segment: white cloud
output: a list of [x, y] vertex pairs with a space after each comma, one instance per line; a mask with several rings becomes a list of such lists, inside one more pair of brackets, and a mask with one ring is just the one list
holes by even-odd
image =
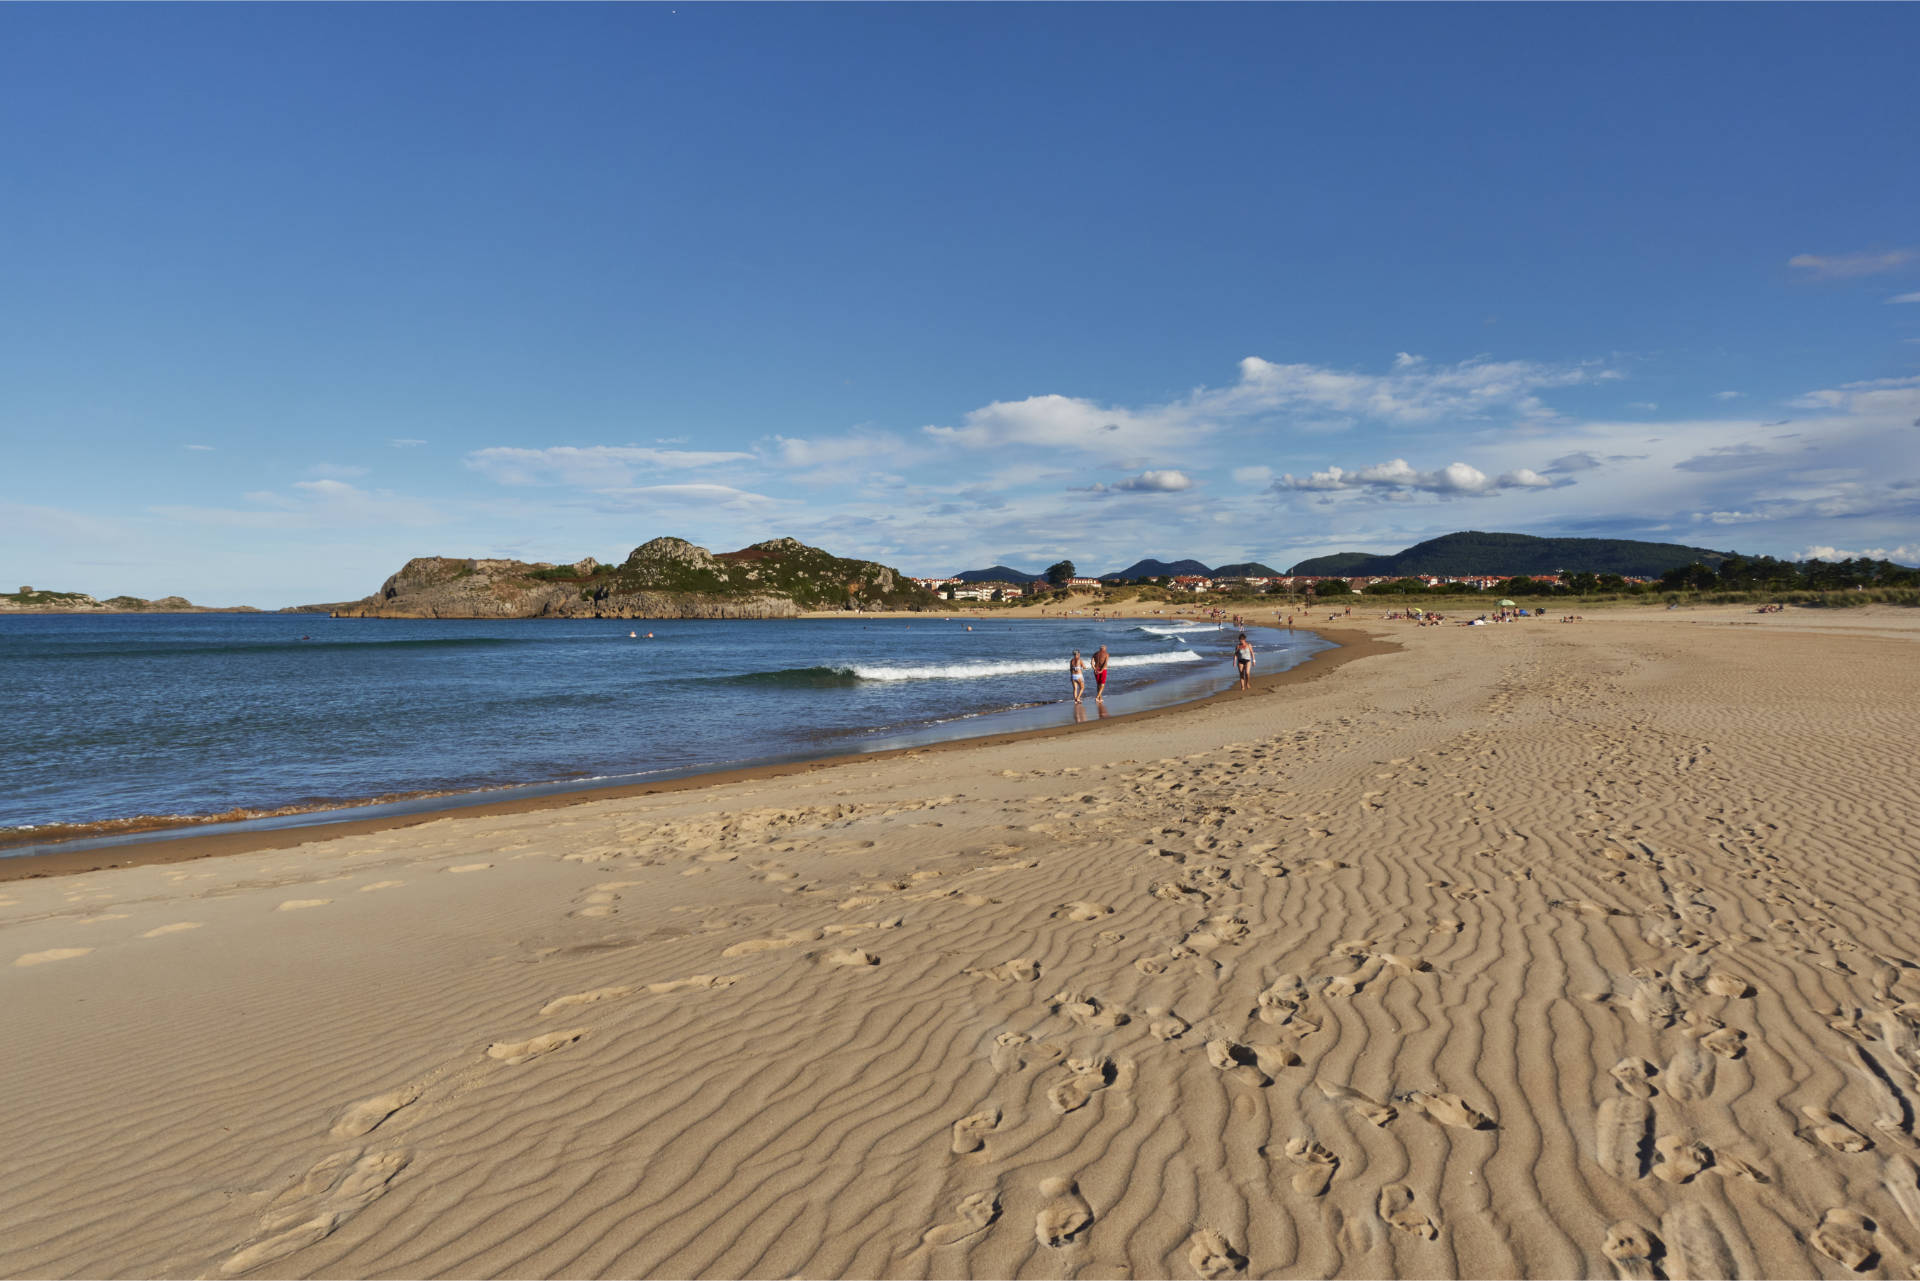
[[1920, 291], [1915, 291], [1889, 297], [1886, 301], [1890, 304], [1920, 303]]
[[1657, 402], [1644, 401], [1628, 402], [1627, 408], [1638, 411], [1645, 412], [1649, 412], [1656, 411], [1659, 407]]
[[1468, 464], [1458, 461], [1433, 471], [1420, 471], [1401, 458], [1387, 462], [1349, 471], [1336, 466], [1300, 478], [1286, 473], [1274, 486], [1275, 490], [1319, 491], [1324, 492], [1347, 490], [1414, 491], [1453, 496], [1485, 496], [1504, 489], [1545, 488], [1557, 483], [1530, 468], [1521, 468], [1493, 477]]
[[201, 444], [187, 444], [182, 447], [187, 451], [202, 452], [214, 452], [214, 447], [209, 445]]
[[702, 483], [680, 483], [601, 489], [594, 491], [603, 504], [625, 509], [660, 505], [709, 507], [718, 506], [739, 510], [775, 505], [779, 501], [769, 496], [720, 484]]
[[1545, 390], [1617, 379], [1621, 375], [1597, 364], [1553, 366], [1524, 361], [1471, 360], [1439, 366], [1401, 352], [1390, 375], [1353, 372], [1306, 364], [1281, 364], [1250, 356], [1240, 361], [1238, 382], [1225, 388], [1200, 388], [1177, 401], [1134, 408], [1103, 405], [1088, 399], [1051, 394], [993, 403], [965, 414], [960, 426], [926, 426], [922, 433], [936, 443], [975, 449], [1015, 447], [1064, 449], [1113, 457], [1157, 459], [1195, 443], [1227, 423], [1284, 413], [1307, 418], [1310, 425], [1334, 417], [1406, 426], [1446, 421], [1490, 421], [1502, 416], [1540, 422], [1556, 417], [1539, 396]]
[[1203, 416], [1182, 405], [1152, 407], [1142, 410], [1103, 407], [1089, 400], [1052, 394], [1008, 402], [995, 402], [966, 414], [960, 427], [926, 426], [922, 432], [936, 443], [972, 448], [1043, 447], [1119, 456], [1150, 455], [1185, 444], [1211, 429]]
[[814, 439], [773, 436], [773, 440], [781, 462], [794, 467], [810, 467], [829, 466], [851, 462], [867, 462], [877, 458], [897, 455], [905, 449], [904, 443], [894, 434], [882, 432], [855, 432], [844, 436]]
[[629, 486], [636, 468], [667, 469], [697, 468], [753, 458], [751, 454], [733, 451], [693, 451], [629, 445], [625, 446], [561, 446], [538, 449], [490, 447], [468, 453], [465, 465], [505, 485], [568, 484], [598, 488]]
[[1819, 389], [1788, 402], [1798, 408], [1839, 410], [1853, 414], [1872, 414], [1884, 412], [1898, 412], [1905, 408], [1920, 408], [1920, 375], [1859, 381], [1841, 384], [1838, 388]]
[[1815, 544], [1804, 548], [1794, 559], [1833, 561], [1860, 559], [1884, 560], [1912, 565], [1920, 564], [1920, 544], [1870, 548], [1858, 550], [1844, 550], [1831, 546]]
[[1808, 272], [1816, 278], [1827, 279], [1854, 278], [1896, 270], [1915, 259], [1914, 251], [1906, 249], [1833, 255], [1800, 254], [1788, 259], [1788, 267]]
[[1069, 492], [1102, 495], [1121, 493], [1168, 493], [1184, 491], [1193, 487], [1195, 483], [1183, 471], [1167, 469], [1148, 471], [1110, 484], [1100, 483], [1070, 488]]
[[1263, 465], [1252, 465], [1235, 468], [1232, 473], [1233, 480], [1241, 484], [1264, 486], [1272, 480], [1273, 472], [1270, 467]]
[[158, 505], [147, 509], [157, 515], [193, 524], [256, 529], [362, 528], [371, 525], [427, 526], [441, 524], [444, 516], [430, 503], [385, 491], [367, 491], [334, 478], [294, 482], [292, 494], [261, 491], [244, 495], [250, 508], [225, 508], [185, 505]]
[[1246, 412], [1306, 409], [1353, 415], [1399, 425], [1415, 425], [1443, 419], [1484, 419], [1503, 413], [1525, 419], [1553, 417], [1537, 393], [1547, 389], [1616, 379], [1619, 375], [1598, 365], [1550, 366], [1524, 361], [1469, 360], [1452, 365], [1398, 364], [1393, 375], [1369, 375], [1300, 364], [1282, 365], [1251, 357], [1242, 360], [1240, 386], [1215, 395], [1222, 405]]
[[1723, 401], [1728, 401], [1739, 398], [1744, 394], [1736, 390], [1725, 390], [1714, 393], [1714, 398]]
[[1113, 488], [1120, 491], [1150, 493], [1177, 492], [1187, 490], [1193, 486], [1193, 482], [1182, 470], [1146, 470], [1139, 475], [1114, 483]]

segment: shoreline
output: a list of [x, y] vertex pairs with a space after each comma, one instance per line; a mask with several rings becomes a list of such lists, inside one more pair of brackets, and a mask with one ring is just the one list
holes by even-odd
[[[595, 802], [714, 788], [740, 782], [781, 778], [860, 762], [1041, 739], [1194, 711], [1245, 697], [1237, 689], [1227, 689], [1205, 697], [1079, 723], [957, 737], [926, 744], [861, 753], [841, 753], [804, 760], [708, 770], [653, 781], [580, 786], [538, 795], [440, 805], [398, 814], [353, 818], [242, 832], [201, 832], [229, 821], [218, 817], [145, 826], [117, 841], [113, 833], [55, 838], [55, 843], [109, 839], [114, 843], [9, 856], [0, 843], [0, 883], [66, 876], [109, 868], [170, 864], [220, 856], [290, 848], [317, 841], [413, 827], [451, 817], [516, 815]], [[1336, 646], [1277, 674], [1255, 676], [1251, 696], [1262, 696], [1317, 677], [1358, 658], [1401, 649], [1400, 645], [1359, 626], [1330, 623], [1293, 629], [1317, 634]], [[372, 798], [309, 810], [263, 812], [252, 819], [295, 813], [351, 815], [354, 810], [382, 804], [483, 795], [488, 789]], [[1151, 620], [1175, 615], [1126, 615], [1110, 618]]]

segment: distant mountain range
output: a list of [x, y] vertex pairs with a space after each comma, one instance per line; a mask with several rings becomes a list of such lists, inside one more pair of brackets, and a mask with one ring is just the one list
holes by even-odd
[[[1541, 537], [1511, 533], [1464, 531], [1431, 539], [1390, 555], [1348, 552], [1310, 558], [1294, 565], [1286, 574], [1328, 577], [1443, 575], [1532, 575], [1565, 572], [1608, 573], [1634, 577], [1655, 577], [1671, 569], [1696, 562], [1714, 568], [1734, 553], [1679, 544], [1603, 538]], [[1191, 575], [1215, 578], [1278, 577], [1282, 572], [1256, 561], [1210, 567], [1196, 559], [1164, 560], [1149, 558], [1099, 577], [1106, 582]], [[1027, 583], [1044, 577], [1001, 565], [956, 574], [961, 581]]]
[[[1211, 568], [1197, 560], [1187, 559], [1170, 562], [1153, 559], [1144, 559], [1124, 569], [1099, 576], [1103, 582], [1186, 575], [1209, 577], [1277, 577], [1280, 572], [1258, 562], [1245, 562]], [[1044, 574], [1028, 573], [1003, 565], [996, 565], [988, 568], [964, 571], [952, 577], [970, 583], [989, 582], [1029, 583], [1043, 578]]]
[[988, 568], [964, 571], [953, 576], [961, 581], [970, 583], [987, 582], [1002, 582], [1023, 584], [1039, 580], [1044, 575], [1024, 572], [1002, 565], [996, 565]]
[[1143, 559], [1124, 569], [1101, 575], [1102, 581], [1127, 580], [1150, 577], [1162, 577], [1188, 575], [1211, 576], [1215, 572], [1203, 563], [1190, 559], [1167, 562], [1155, 559]]
[[1538, 537], [1519, 534], [1464, 531], [1425, 541], [1390, 556], [1349, 552], [1311, 558], [1292, 566], [1290, 574], [1326, 577], [1495, 574], [1520, 576], [1566, 572], [1609, 573], [1637, 577], [1652, 577], [1696, 562], [1715, 568], [1732, 553], [1677, 544], [1615, 539]]

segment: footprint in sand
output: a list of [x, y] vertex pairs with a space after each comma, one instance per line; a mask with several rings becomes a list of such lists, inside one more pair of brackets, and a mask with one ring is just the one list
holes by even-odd
[[1612, 1263], [1620, 1281], [1655, 1281], [1656, 1275], [1652, 1261], [1655, 1245], [1654, 1238], [1646, 1229], [1629, 1221], [1620, 1221], [1610, 1228], [1602, 1248], [1603, 1253]]
[[832, 967], [849, 967], [858, 968], [880, 965], [880, 957], [862, 949], [848, 949], [832, 949], [822, 955], [820, 963]]
[[1378, 1198], [1377, 1207], [1380, 1218], [1396, 1229], [1430, 1241], [1437, 1238], [1439, 1230], [1435, 1221], [1417, 1207], [1415, 1193], [1408, 1185], [1395, 1183], [1383, 1188]]
[[1205, 1050], [1208, 1063], [1237, 1083], [1254, 1088], [1261, 1088], [1272, 1084], [1272, 1078], [1261, 1066], [1257, 1055], [1251, 1047], [1223, 1039], [1218, 1039], [1206, 1043]]
[[1195, 1231], [1189, 1239], [1188, 1262], [1198, 1276], [1210, 1281], [1239, 1272], [1247, 1266], [1247, 1258], [1236, 1250], [1223, 1234], [1215, 1230], [1202, 1228]]
[[1692, 1102], [1707, 1100], [1712, 1094], [1716, 1077], [1716, 1060], [1691, 1038], [1685, 1038], [1668, 1062], [1663, 1075], [1668, 1091], [1675, 1099]]
[[1660, 1234], [1667, 1248], [1665, 1271], [1675, 1281], [1706, 1281], [1737, 1276], [1736, 1265], [1726, 1241], [1708, 1211], [1698, 1203], [1682, 1203], [1667, 1213], [1661, 1220]]
[[1658, 1071], [1651, 1063], [1637, 1057], [1628, 1057], [1621, 1060], [1610, 1070], [1610, 1074], [1616, 1081], [1620, 1089], [1634, 1097], [1644, 1099], [1652, 1097], [1657, 1091], [1649, 1079]]
[[1112, 914], [1114, 909], [1107, 905], [1084, 901], [1078, 901], [1064, 905], [1055, 911], [1054, 915], [1065, 915], [1070, 920], [1077, 922], [1091, 922]]
[[1071, 993], [1058, 993], [1052, 998], [1055, 1012], [1063, 1014], [1077, 1024], [1091, 1030], [1112, 1030], [1131, 1022], [1130, 1016], [1123, 1010], [1113, 1007], [1105, 1007], [1097, 998], [1089, 997], [1081, 998]]
[[1711, 995], [1732, 998], [1743, 998], [1751, 996], [1755, 990], [1752, 984], [1740, 976], [1723, 972], [1716, 972], [1709, 975], [1701, 986]]
[[1350, 1087], [1320, 1080], [1315, 1082], [1323, 1095], [1329, 1100], [1345, 1104], [1365, 1120], [1378, 1127], [1384, 1127], [1398, 1117], [1397, 1109], [1389, 1104], [1381, 1103]]
[[602, 889], [586, 895], [582, 901], [583, 905], [568, 915], [573, 917], [590, 919], [603, 918], [614, 914], [618, 910], [615, 906], [621, 895], [610, 890]]
[[1896, 1154], [1888, 1159], [1883, 1168], [1883, 1184], [1897, 1206], [1915, 1228], [1920, 1230], [1920, 1174], [1912, 1160], [1903, 1155]]
[[1653, 1176], [1671, 1184], [1685, 1184], [1714, 1163], [1713, 1153], [1705, 1145], [1678, 1135], [1665, 1135], [1656, 1140], [1655, 1148], [1661, 1159], [1651, 1169]]
[[482, 862], [452, 866], [445, 868], [447, 872], [454, 874], [461, 874], [487, 870], [493, 867], [493, 863]]
[[284, 901], [277, 906], [276, 911], [294, 911], [320, 907], [330, 904], [333, 900], [324, 898], [316, 899], [300, 899]]
[[1845, 1153], [1860, 1153], [1873, 1148], [1873, 1142], [1836, 1113], [1813, 1107], [1802, 1107], [1801, 1112], [1813, 1125], [1812, 1133], [1817, 1140], [1834, 1151]]
[[410, 1154], [401, 1149], [363, 1155], [352, 1150], [328, 1156], [313, 1168], [301, 1182], [275, 1202], [282, 1207], [263, 1216], [258, 1239], [227, 1257], [218, 1267], [221, 1274], [234, 1277], [276, 1261], [325, 1239], [356, 1213], [384, 1194], [394, 1177], [410, 1163]]
[[717, 975], [701, 974], [678, 980], [656, 982], [645, 985], [649, 994], [662, 995], [690, 989], [724, 989], [737, 983], [744, 975]]
[[1456, 1095], [1450, 1094], [1431, 1094], [1415, 1091], [1408, 1096], [1411, 1103], [1435, 1120], [1450, 1127], [1477, 1130], [1496, 1128], [1493, 1120]]
[[782, 936], [742, 941], [725, 948], [721, 954], [723, 958], [729, 958], [788, 948], [819, 940], [824, 935], [818, 930], [798, 930]]
[[1637, 1179], [1646, 1171], [1645, 1150], [1653, 1114], [1651, 1106], [1645, 1099], [1629, 1096], [1613, 1096], [1600, 1103], [1596, 1125], [1596, 1153], [1601, 1169], [1619, 1179]]
[[985, 1146], [986, 1135], [998, 1127], [1002, 1115], [1000, 1109], [996, 1107], [974, 1113], [955, 1122], [951, 1132], [951, 1150], [953, 1154], [962, 1155], [979, 1151]]
[[145, 932], [139, 937], [146, 939], [156, 938], [193, 929], [201, 928], [202, 922], [177, 922], [155, 928]]
[[1094, 1218], [1090, 1205], [1081, 1195], [1074, 1180], [1062, 1177], [1044, 1179], [1039, 1185], [1039, 1194], [1049, 1199], [1036, 1214], [1036, 1239], [1045, 1246], [1057, 1248], [1069, 1245], [1092, 1225]]
[[1854, 1271], [1863, 1271], [1873, 1266], [1880, 1253], [1875, 1237], [1876, 1224], [1858, 1211], [1844, 1208], [1828, 1209], [1809, 1237], [1811, 1244], [1823, 1254]]
[[587, 1028], [576, 1028], [565, 1031], [549, 1033], [516, 1042], [496, 1042], [487, 1047], [486, 1056], [510, 1065], [518, 1065], [543, 1056], [581, 1039], [588, 1032]]
[[970, 1193], [956, 1204], [954, 1221], [936, 1226], [922, 1236], [922, 1245], [930, 1247], [939, 1247], [952, 1245], [979, 1235], [992, 1225], [999, 1216], [1001, 1207], [998, 1193], [989, 1190]]
[[1023, 1034], [1008, 1031], [1000, 1033], [995, 1039], [995, 1045], [989, 1056], [990, 1062], [995, 1071], [1003, 1074], [1020, 1071], [1027, 1065], [1027, 1059], [1020, 1047], [1027, 1045], [1031, 1038]]
[[406, 882], [399, 880], [383, 880], [361, 886], [359, 892], [370, 892], [403, 886]]
[[396, 1112], [416, 1101], [423, 1091], [419, 1084], [409, 1084], [398, 1089], [355, 1103], [346, 1109], [330, 1130], [331, 1136], [343, 1138], [354, 1138], [370, 1133]]
[[17, 967], [24, 967], [79, 957], [89, 954], [93, 949], [89, 947], [80, 948], [57, 948], [22, 955], [12, 963]]
[[1093, 1095], [1111, 1086], [1119, 1078], [1119, 1067], [1109, 1058], [1099, 1057], [1090, 1059], [1072, 1059], [1067, 1061], [1068, 1078], [1049, 1087], [1047, 1097], [1050, 1108], [1058, 1115], [1067, 1115], [1085, 1106]]
[[1172, 1010], [1164, 1007], [1150, 1007], [1145, 1011], [1149, 1019], [1148, 1029], [1151, 1035], [1164, 1041], [1176, 1039], [1190, 1029], [1191, 1024]]
[[629, 995], [633, 990], [631, 986], [611, 986], [563, 996], [550, 1000], [537, 1013], [543, 1017], [568, 1009], [603, 1001], [617, 999]]
[[1728, 1060], [1737, 1060], [1745, 1054], [1746, 1033], [1734, 1028], [1722, 1026], [1710, 1032], [1701, 1038], [1700, 1043], [1705, 1049]]
[[1325, 1193], [1339, 1165], [1339, 1157], [1319, 1142], [1303, 1137], [1296, 1137], [1287, 1141], [1284, 1150], [1286, 1157], [1298, 1167], [1290, 1183], [1297, 1194], [1317, 1198]]

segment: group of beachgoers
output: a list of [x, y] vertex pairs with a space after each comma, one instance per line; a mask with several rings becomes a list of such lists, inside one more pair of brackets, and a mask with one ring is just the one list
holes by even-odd
[[[1087, 670], [1091, 669], [1095, 684], [1095, 701], [1104, 708], [1104, 690], [1107, 683], [1110, 659], [1109, 651], [1104, 643], [1093, 654], [1090, 661], [1083, 658], [1079, 650], [1074, 649], [1069, 661], [1069, 673], [1073, 703], [1078, 705], [1083, 703]], [[1250, 691], [1255, 658], [1254, 650], [1246, 633], [1241, 631], [1231, 655], [1238, 675], [1237, 688]]]

